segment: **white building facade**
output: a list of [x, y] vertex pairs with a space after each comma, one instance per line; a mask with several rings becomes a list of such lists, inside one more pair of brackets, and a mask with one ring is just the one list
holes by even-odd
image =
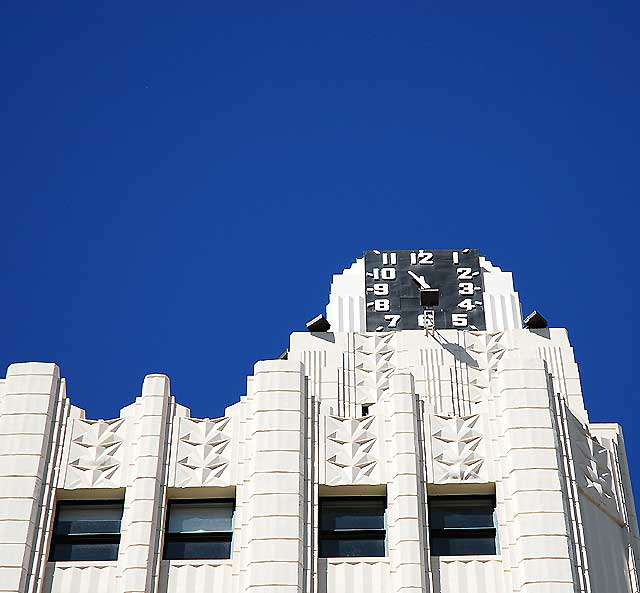
[[[220, 418], [195, 418], [171, 396], [169, 379], [163, 375], [146, 376], [140, 396], [113, 420], [91, 420], [68, 400], [58, 366], [47, 363], [13, 363], [0, 385], [0, 592], [27, 593], [245, 593], [639, 593], [640, 541], [623, 439], [619, 425], [590, 423], [582, 398], [578, 369], [565, 329], [523, 329], [519, 301], [510, 275], [480, 257], [476, 283], [484, 327], [413, 329], [383, 327], [367, 332], [370, 308], [393, 311], [393, 304], [368, 304], [369, 294], [386, 288], [366, 289], [366, 257], [334, 278], [327, 313], [333, 331], [293, 333], [286, 359], [258, 362], [247, 382], [247, 393]], [[386, 279], [398, 278], [399, 268]]]

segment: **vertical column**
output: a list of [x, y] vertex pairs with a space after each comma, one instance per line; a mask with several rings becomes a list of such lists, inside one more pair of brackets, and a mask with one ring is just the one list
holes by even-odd
[[412, 376], [408, 372], [391, 376], [389, 403], [389, 419], [391, 451], [389, 468], [390, 472], [388, 484], [388, 533], [390, 566], [394, 592], [399, 593], [422, 593], [428, 590], [425, 532], [426, 524], [426, 509], [421, 477], [422, 472], [419, 449], [418, 411]]
[[506, 521], [514, 582], [521, 593], [573, 593], [575, 589], [570, 552], [569, 528], [563, 491], [563, 479], [551, 398], [546, 370], [543, 361], [536, 359], [523, 359], [514, 354], [507, 354], [500, 363], [495, 376], [498, 392], [497, 407], [501, 416], [503, 475], [503, 517]]
[[126, 493], [125, 506], [119, 563], [122, 577], [121, 582], [121, 590], [125, 593], [152, 593], [155, 589], [154, 580], [155, 568], [160, 545], [160, 528], [165, 486], [164, 474], [168, 436], [167, 425], [170, 395], [170, 382], [166, 375], [147, 375], [144, 380], [141, 397], [136, 401], [137, 428], [134, 434], [135, 456], [130, 468], [131, 476]]
[[254, 593], [299, 593], [303, 592], [304, 516], [304, 469], [305, 397], [303, 367], [299, 362], [279, 360], [256, 363], [251, 406], [253, 413], [251, 441], [253, 455], [248, 506], [248, 572], [245, 589]]
[[52, 428], [59, 392], [60, 379], [58, 366], [47, 363], [22, 363], [9, 366], [5, 386], [5, 393], [0, 402], [0, 592], [25, 593], [29, 586], [28, 579], [35, 559], [34, 541], [42, 507], [42, 496], [51, 448]]

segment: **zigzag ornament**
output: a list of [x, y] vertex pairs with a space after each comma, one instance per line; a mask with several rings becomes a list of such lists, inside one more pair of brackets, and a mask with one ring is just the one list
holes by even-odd
[[223, 454], [231, 441], [231, 437], [223, 432], [231, 419], [224, 417], [211, 420], [206, 419], [200, 420], [185, 418], [181, 419], [181, 434], [178, 445], [177, 463], [179, 476], [175, 479], [178, 486], [188, 486], [225, 485], [224, 475], [229, 465], [229, 458]]
[[581, 425], [580, 430], [584, 439], [577, 446], [581, 459], [577, 459], [578, 471], [578, 482], [594, 500], [604, 506], [612, 513], [618, 514], [616, 498], [613, 489], [613, 477], [610, 462], [609, 451], [587, 433]]
[[481, 416], [452, 417], [437, 415], [431, 415], [432, 429], [432, 452], [434, 464], [434, 483], [442, 483], [480, 481], [485, 481], [483, 469], [485, 464], [485, 457], [481, 454], [483, 434], [475, 429]]
[[377, 437], [374, 431], [375, 416], [368, 416], [361, 418], [353, 419], [331, 416], [327, 418], [327, 434], [326, 438], [327, 450], [327, 484], [332, 485], [364, 483], [377, 483], [374, 473], [377, 467], [378, 460], [374, 453]]
[[79, 432], [78, 436], [72, 436], [68, 476], [66, 486], [70, 488], [99, 486], [106, 487], [120, 486], [116, 475], [121, 466], [121, 460], [118, 454], [124, 439], [117, 432], [124, 423], [124, 419], [107, 420], [86, 420], [76, 419], [73, 424], [73, 433]]
[[355, 334], [355, 370], [356, 392], [358, 403], [370, 404], [378, 401], [389, 388], [389, 379], [396, 369], [395, 361], [396, 347], [395, 349], [396, 334], [390, 333], [370, 335], [364, 334]]
[[495, 372], [500, 361], [509, 348], [501, 341], [504, 337], [504, 332], [496, 332], [492, 333], [482, 332], [466, 332], [470, 339], [466, 349], [478, 355], [476, 358], [479, 364], [480, 369], [489, 371], [489, 376]]

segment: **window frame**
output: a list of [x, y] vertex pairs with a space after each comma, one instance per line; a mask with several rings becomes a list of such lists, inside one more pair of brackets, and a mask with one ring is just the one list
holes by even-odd
[[[383, 544], [384, 552], [382, 556], [372, 556], [383, 558], [387, 556], [387, 514], [388, 506], [387, 497], [383, 495], [355, 495], [353, 496], [322, 496], [319, 498], [318, 519], [318, 552], [320, 558], [346, 558], [373, 557], [369, 555], [365, 556], [344, 556], [324, 555], [321, 553], [323, 541], [352, 540], [363, 540], [378, 541], [382, 540]], [[322, 525], [323, 505], [327, 502], [342, 502], [347, 503], [357, 501], [368, 500], [381, 501], [383, 509], [382, 517], [383, 521], [383, 525], [382, 529], [360, 529], [330, 530], [322, 529]]]
[[[48, 557], [48, 562], [116, 562], [119, 554], [122, 528], [122, 519], [124, 512], [124, 499], [79, 500], [69, 499], [56, 500], [55, 516], [51, 536]], [[117, 533], [101, 532], [77, 534], [57, 534], [59, 523], [61, 510], [65, 507], [72, 507], [70, 506], [81, 507], [120, 506], [121, 510], [120, 519], [118, 520], [119, 528]], [[87, 560], [67, 559], [55, 559], [57, 544], [83, 544], [87, 545], [96, 544], [116, 544], [116, 559]]]
[[[162, 559], [167, 561], [176, 560], [182, 561], [199, 560], [226, 560], [231, 559], [233, 548], [233, 539], [236, 504], [235, 498], [221, 498], [189, 499], [176, 498], [167, 500], [167, 507], [165, 517], [165, 531], [163, 544]], [[231, 504], [232, 509], [231, 516], [231, 527], [229, 531], [174, 532], [169, 532], [169, 523], [171, 516], [171, 509], [175, 506], [190, 506], [210, 504], [217, 503], [226, 505]], [[220, 542], [229, 543], [229, 555], [225, 557], [211, 557], [183, 558], [167, 557], [168, 544], [174, 542], [178, 543], [201, 542]]]
[[[476, 494], [470, 495], [444, 494], [442, 495], [428, 495], [429, 533], [430, 555], [437, 557], [468, 556], [495, 556], [499, 555], [498, 527], [496, 513], [496, 494]], [[491, 507], [492, 527], [443, 527], [433, 528], [431, 516], [433, 503], [444, 500], [449, 503], [456, 502], [463, 503], [460, 507], [451, 506], [451, 510], [455, 512], [456, 508], [460, 511], [473, 509], [472, 505], [464, 507], [464, 502], [486, 502]], [[492, 539], [494, 543], [494, 551], [490, 553], [481, 553], [477, 552], [457, 554], [438, 554], [434, 553], [433, 539], [465, 540], [482, 539]]]

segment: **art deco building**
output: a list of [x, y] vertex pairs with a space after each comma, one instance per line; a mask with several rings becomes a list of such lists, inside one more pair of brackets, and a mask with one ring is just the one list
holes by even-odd
[[[48, 363], [13, 363], [0, 383], [0, 592], [34, 593], [638, 593], [639, 536], [622, 434], [618, 424], [591, 424], [583, 404], [578, 370], [565, 329], [549, 329], [538, 314], [524, 324], [511, 277], [472, 250], [369, 252], [333, 280], [326, 320], [317, 318], [306, 333], [292, 333], [288, 350], [279, 360], [257, 362], [244, 396], [217, 418], [195, 418], [173, 398], [166, 375], [147, 375], [140, 396], [114, 419], [92, 420], [68, 400], [58, 366]], [[216, 377], [202, 373], [202, 389], [215, 392]]]

